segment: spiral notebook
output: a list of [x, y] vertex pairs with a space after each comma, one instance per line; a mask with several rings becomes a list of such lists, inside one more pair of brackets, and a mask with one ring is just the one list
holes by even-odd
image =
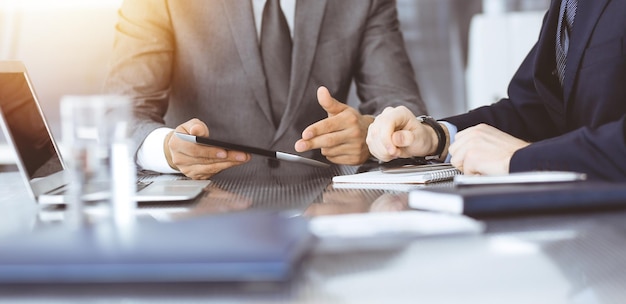
[[448, 166], [439, 166], [430, 170], [423, 171], [425, 170], [417, 168], [415, 171], [408, 170], [398, 171], [383, 171], [379, 170], [347, 175], [337, 176], [333, 177], [333, 183], [352, 183], [375, 184], [422, 184], [450, 180], [456, 175], [463, 174], [458, 170], [450, 165]]

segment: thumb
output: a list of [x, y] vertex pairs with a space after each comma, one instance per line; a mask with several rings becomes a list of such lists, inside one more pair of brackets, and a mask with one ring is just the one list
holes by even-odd
[[191, 127], [189, 131], [189, 134], [197, 136], [209, 137], [209, 131], [207, 126], [203, 123], [199, 124], [195, 124], [192, 126]]
[[209, 130], [206, 124], [200, 120], [195, 118], [186, 122], [179, 126], [182, 130], [188, 134], [198, 136], [208, 137], [209, 135]]
[[322, 86], [318, 88], [317, 93], [318, 102], [327, 113], [331, 116], [336, 115], [343, 111], [348, 106], [338, 101], [332, 97], [329, 91], [326, 87]]

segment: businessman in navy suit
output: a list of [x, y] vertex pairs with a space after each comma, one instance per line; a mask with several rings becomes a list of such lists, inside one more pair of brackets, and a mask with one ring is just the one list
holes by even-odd
[[387, 108], [368, 129], [367, 143], [372, 154], [383, 161], [401, 157], [434, 155], [443, 159], [449, 156], [449, 161], [467, 174], [496, 174], [533, 170], [567, 170], [583, 172], [593, 179], [626, 181], [626, 0], [553, 0], [544, 20], [538, 41], [519, 68], [509, 86], [509, 97], [489, 106], [481, 107], [464, 114], [443, 119], [434, 124], [421, 123], [410, 111], [403, 107]]

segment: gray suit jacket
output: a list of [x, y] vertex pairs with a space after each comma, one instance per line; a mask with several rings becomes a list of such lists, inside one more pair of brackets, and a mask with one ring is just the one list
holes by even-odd
[[[406, 105], [417, 114], [426, 112], [418, 90], [399, 27], [395, 1], [385, 0], [298, 0], [295, 14], [293, 61], [287, 109], [277, 129], [273, 124], [265, 77], [262, 66], [251, 0], [125, 0], [120, 10], [111, 68], [105, 87], [106, 92], [130, 95], [136, 99], [134, 133], [137, 147], [152, 130], [165, 125], [173, 127], [195, 117], [207, 123], [212, 138], [294, 153], [293, 145], [308, 125], [327, 117], [326, 113], [317, 102], [316, 91], [319, 86], [326, 86], [336, 99], [345, 102], [352, 80], [356, 83], [358, 95], [361, 101], [360, 110], [363, 114], [377, 114], [388, 106]], [[304, 156], [320, 158], [319, 150]]]

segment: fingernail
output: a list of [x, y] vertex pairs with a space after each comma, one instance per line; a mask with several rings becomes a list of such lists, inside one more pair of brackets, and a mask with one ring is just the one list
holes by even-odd
[[236, 155], [235, 159], [238, 161], [241, 161], [242, 162], [246, 160], [246, 156], [244, 155]]
[[297, 142], [296, 145], [296, 150], [301, 151], [305, 150], [306, 148], [306, 147], [305, 143], [301, 142]]
[[217, 158], [219, 158], [223, 159], [227, 157], [227, 154], [224, 152], [219, 152], [216, 154]]

